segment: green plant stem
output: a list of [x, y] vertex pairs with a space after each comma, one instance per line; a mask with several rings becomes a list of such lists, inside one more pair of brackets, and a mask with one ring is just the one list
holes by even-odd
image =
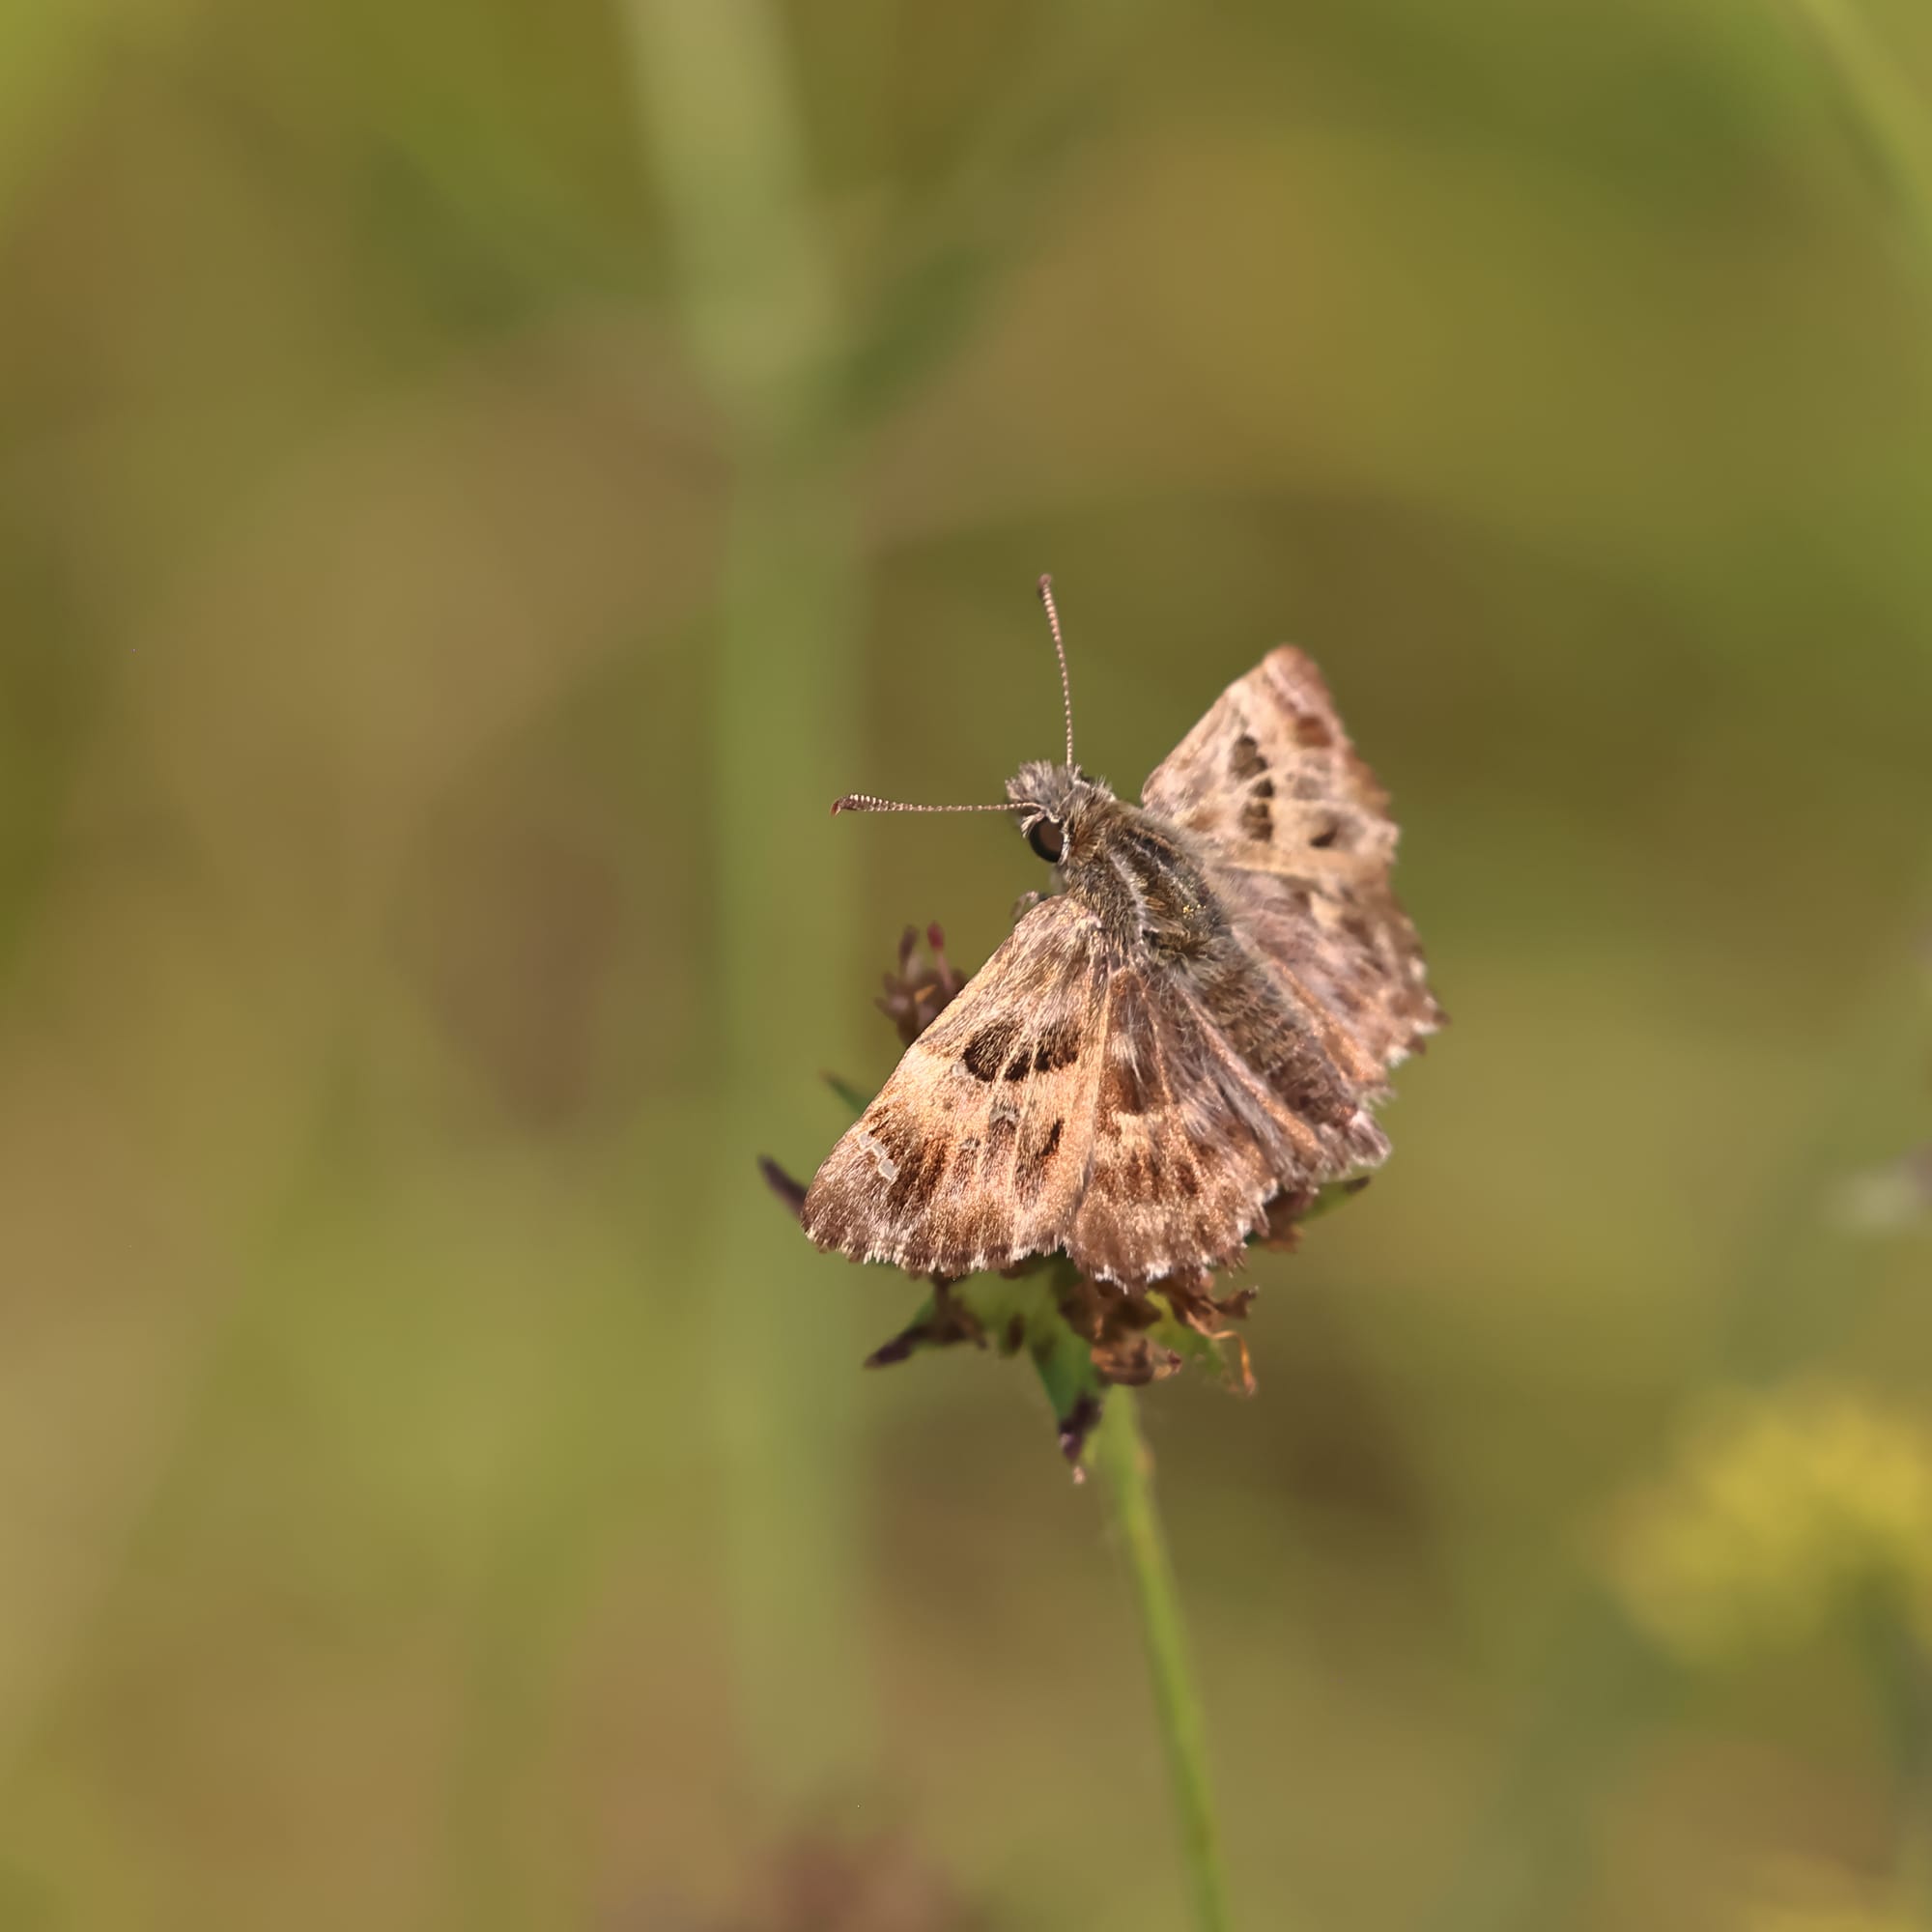
[[1122, 1386], [1109, 1391], [1088, 1458], [1102, 1486], [1132, 1584], [1140, 1616], [1177, 1813], [1182, 1856], [1200, 1932], [1227, 1932], [1231, 1920], [1208, 1768], [1203, 1717], [1191, 1673], [1178, 1592], [1152, 1486], [1151, 1459], [1140, 1431], [1133, 1393]]
[[1932, 1660], [1921, 1643], [1903, 1594], [1874, 1591], [1860, 1607], [1858, 1627], [1879, 1725], [1892, 1765], [1895, 1787], [1893, 1878], [1898, 1909], [1914, 1924], [1931, 1922], [1932, 1897]]
[[720, 416], [732, 477], [714, 629], [703, 639], [712, 675], [708, 789], [674, 837], [698, 838], [717, 863], [716, 913], [710, 933], [713, 1180], [702, 1213], [712, 1275], [702, 1289], [720, 1488], [721, 1568], [737, 1733], [758, 1795], [787, 1812], [865, 1781], [871, 1765], [871, 1703], [858, 1588], [867, 1483], [858, 1411], [859, 1306], [842, 1277], [831, 1284], [794, 1227], [764, 1201], [753, 1163], [765, 1147], [810, 1147], [827, 1126], [816, 1080], [829, 1014], [847, 1009], [856, 979], [855, 845], [829, 833], [823, 807], [857, 768], [862, 586], [860, 555], [834, 395], [841, 327], [826, 250], [817, 234], [782, 26], [773, 0], [619, 0], [653, 185], [669, 223], [685, 338]]

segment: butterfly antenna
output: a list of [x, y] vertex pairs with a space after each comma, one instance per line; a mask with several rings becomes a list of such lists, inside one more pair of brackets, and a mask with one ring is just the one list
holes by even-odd
[[1065, 726], [1065, 762], [1070, 768], [1074, 762], [1074, 746], [1069, 676], [1061, 627], [1053, 595], [1051, 575], [1042, 574], [1038, 581], [1038, 594], [1045, 609], [1059, 664]]
[[836, 801], [832, 808], [833, 816], [844, 811], [895, 812], [977, 812], [1009, 811], [1017, 809], [1012, 802], [952, 805], [923, 804], [893, 801], [867, 794], [849, 794]]
[[[833, 816], [844, 811], [895, 812], [976, 812], [1008, 811], [1028, 807], [1029, 801], [1010, 801], [995, 804], [938, 805], [893, 801], [869, 794], [849, 794], [836, 801], [832, 808]], [[1073, 731], [1069, 677], [1061, 626], [1053, 596], [1051, 575], [1042, 574], [1038, 581], [1038, 594], [1045, 609], [1059, 664], [1065, 726], [1066, 765], [1073, 765]]]

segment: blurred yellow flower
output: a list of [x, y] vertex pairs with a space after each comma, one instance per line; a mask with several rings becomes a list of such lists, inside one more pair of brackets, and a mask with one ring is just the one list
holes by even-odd
[[1747, 1919], [1750, 1932], [1925, 1932], [1925, 1921], [1903, 1910], [1862, 1905], [1851, 1901], [1807, 1904], [1786, 1903], [1757, 1911]]
[[1633, 1617], [1666, 1648], [1689, 1661], [1709, 1661], [1811, 1637], [1837, 1614], [1865, 1605], [1892, 1605], [1921, 1636], [1932, 1635], [1932, 1437], [1916, 1424], [1849, 1390], [1809, 1385], [1719, 1399], [1693, 1427], [1673, 1471], [1626, 1506], [1613, 1538], [1610, 1569]]
[[1747, 1932], [1925, 1932], [1926, 1918], [1904, 1904], [1887, 1901], [1871, 1878], [1793, 1860], [1765, 1876], [1759, 1901], [1745, 1910], [1738, 1922]]

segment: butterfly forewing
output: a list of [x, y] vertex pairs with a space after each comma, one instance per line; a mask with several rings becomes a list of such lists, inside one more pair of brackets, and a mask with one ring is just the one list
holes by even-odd
[[808, 1193], [802, 1220], [812, 1240], [862, 1259], [887, 1261], [913, 1273], [958, 1276], [1060, 1247], [1083, 1184], [1094, 1122], [1105, 967], [1098, 923], [1071, 898], [1060, 896], [1034, 907], [937, 1021], [909, 1048], [892, 1078], [827, 1159]]

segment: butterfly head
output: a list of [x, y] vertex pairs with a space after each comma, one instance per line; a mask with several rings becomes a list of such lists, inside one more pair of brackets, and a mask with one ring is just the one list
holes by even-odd
[[1058, 865], [1076, 837], [1080, 821], [1094, 804], [1111, 795], [1103, 782], [1087, 777], [1075, 764], [1029, 760], [1008, 783], [1007, 790], [1013, 809], [1019, 813], [1019, 829], [1035, 854], [1048, 863]]

